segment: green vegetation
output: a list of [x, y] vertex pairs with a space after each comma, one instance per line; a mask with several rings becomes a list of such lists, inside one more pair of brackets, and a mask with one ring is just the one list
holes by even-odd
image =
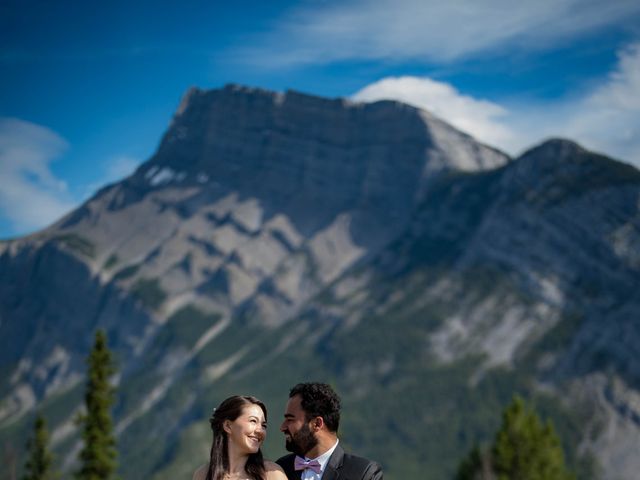
[[[578, 445], [579, 438], [573, 430], [581, 422], [550, 397], [535, 395], [530, 376], [511, 369], [491, 369], [474, 384], [469, 382], [483, 361], [481, 357], [471, 357], [447, 364], [439, 364], [431, 357], [424, 332], [434, 327], [426, 315], [428, 304], [412, 310], [400, 300], [396, 308], [387, 310], [380, 316], [368, 315], [355, 327], [346, 329], [326, 318], [309, 315], [274, 329], [266, 329], [252, 322], [250, 315], [238, 317], [184, 367], [175, 383], [149, 411], [130, 425], [119, 440], [123, 478], [187, 478], [205, 460], [210, 441], [207, 419], [213, 406], [229, 395], [251, 393], [265, 401], [269, 410], [269, 433], [264, 456], [274, 459], [284, 453], [282, 436], [278, 431], [288, 389], [298, 381], [313, 380], [326, 381], [335, 385], [343, 400], [343, 415], [340, 434], [343, 445], [351, 451], [382, 461], [388, 480], [407, 478], [453, 479], [462, 455], [475, 444], [491, 441], [500, 426], [500, 413], [516, 391], [534, 399], [547, 418], [552, 418], [568, 447]], [[133, 412], [164, 377], [159, 365], [192, 346], [217, 319], [190, 306], [176, 313], [162, 328], [140, 360], [140, 369], [128, 379], [119, 395], [119, 410]], [[222, 364], [242, 350], [245, 354], [226, 375], [213, 381], [204, 373], [209, 366]], [[288, 347], [275, 356], [270, 355], [285, 339], [291, 339]], [[568, 464], [575, 467], [568, 454]]]
[[173, 354], [191, 349], [207, 330], [218, 322], [220, 318], [219, 314], [203, 312], [193, 305], [188, 305], [174, 313], [160, 329], [151, 342], [135, 371], [130, 372], [129, 381], [119, 389], [119, 399], [118, 410], [130, 411], [137, 408], [156, 385], [161, 382], [164, 374], [159, 368], [171, 352]]
[[83, 447], [79, 455], [80, 467], [76, 474], [76, 480], [109, 480], [115, 478], [116, 462], [117, 455], [110, 408], [111, 410], [115, 397], [115, 390], [109, 381], [116, 372], [112, 355], [107, 346], [106, 334], [101, 330], [97, 330], [95, 337], [95, 342], [88, 359], [88, 378], [85, 396], [85, 402], [86, 412], [79, 416], [78, 422], [82, 429]]
[[25, 472], [23, 476], [23, 480], [54, 480], [58, 476], [54, 473], [53, 466], [53, 456], [48, 447], [49, 437], [46, 422], [41, 413], [38, 413], [35, 420], [33, 436], [27, 443], [28, 458], [25, 464]]
[[85, 238], [77, 234], [71, 233], [56, 236], [53, 240], [61, 244], [70, 249], [90, 258], [95, 258], [95, 245]]
[[14, 372], [19, 363], [14, 361], [0, 366], [0, 398], [4, 397], [10, 391], [12, 387], [11, 378], [11, 374]]
[[463, 459], [460, 465], [455, 480], [495, 480], [495, 474], [492, 467], [490, 455], [485, 451], [481, 450], [478, 446], [474, 446], [467, 458]]
[[180, 458], [184, 460], [177, 462], [169, 462], [152, 477], [152, 480], [179, 479], [188, 479], [192, 477], [193, 473], [198, 466], [205, 463], [207, 459], [211, 441], [211, 433], [204, 421], [193, 424], [182, 432], [177, 443], [178, 450], [172, 453], [171, 458]]
[[559, 318], [558, 322], [543, 335], [542, 337], [527, 345], [526, 353], [520, 357], [518, 363], [522, 373], [535, 374], [538, 368], [537, 361], [540, 358], [549, 353], [555, 353], [567, 347], [574, 335], [582, 324], [584, 320], [584, 314], [580, 312], [575, 311], [573, 312], [567, 312]]
[[119, 259], [117, 255], [118, 254], [111, 254], [105, 263], [104, 267], [102, 267], [106, 270], [108, 270], [115, 266], [118, 263]]
[[[207, 422], [212, 407], [231, 394], [253, 394], [265, 401], [269, 409], [269, 435], [264, 449], [266, 458], [275, 459], [284, 452], [282, 435], [277, 431], [289, 388], [298, 381], [319, 380], [335, 385], [343, 400], [343, 417], [340, 430], [341, 443], [349, 450], [382, 462], [387, 480], [408, 478], [453, 479], [462, 456], [475, 445], [491, 443], [500, 427], [500, 413], [516, 391], [534, 402], [541, 415], [552, 420], [565, 447], [567, 464], [583, 480], [591, 477], [580, 473], [576, 447], [580, 441], [580, 429], [589, 412], [568, 410], [550, 395], [535, 393], [535, 369], [522, 367], [537, 364], [540, 356], [561, 347], [582, 318], [571, 313], [554, 331], [529, 347], [533, 356], [523, 355], [513, 369], [495, 368], [478, 373], [485, 359], [478, 355], [444, 363], [438, 361], [429, 345], [429, 335], [451, 314], [445, 298], [427, 296], [428, 286], [444, 274], [438, 267], [427, 268], [423, 265], [398, 278], [381, 275], [367, 292], [367, 300], [353, 306], [363, 314], [359, 323], [347, 327], [341, 319], [313, 311], [275, 328], [265, 328], [253, 319], [249, 310], [243, 313], [175, 373], [176, 380], [148, 411], [131, 423], [118, 439], [120, 472], [123, 478], [187, 478], [205, 460], [211, 437]], [[165, 367], [179, 363], [208, 329], [220, 322], [220, 317], [189, 305], [172, 315], [147, 345], [118, 392], [117, 417], [122, 418], [136, 411], [167, 375]], [[461, 273], [459, 302], [472, 303], [487, 294], [506, 301], [521, 294], [501, 271], [476, 267]], [[240, 352], [244, 353], [223, 377], [213, 379], [207, 373], [210, 367], [223, 365]], [[318, 298], [328, 311], [344, 302], [326, 294]]]
[[144, 306], [152, 310], [157, 310], [166, 298], [167, 294], [161, 287], [158, 279], [152, 279], [140, 278], [134, 284], [131, 291], [132, 295], [142, 302]]
[[124, 280], [133, 276], [136, 274], [140, 267], [140, 265], [130, 265], [118, 271], [113, 277], [114, 281], [117, 281]]
[[168, 320], [163, 329], [156, 340], [157, 344], [162, 347], [181, 345], [187, 348], [191, 348], [208, 329], [217, 323], [220, 319], [220, 315], [216, 313], [208, 313], [203, 311], [192, 305], [187, 305], [174, 313]]
[[551, 421], [543, 425], [538, 416], [521, 398], [516, 396], [504, 411], [502, 423], [490, 451], [483, 451], [477, 447], [472, 450], [467, 458], [460, 464], [456, 480], [571, 480], [575, 478], [568, 470], [565, 464], [564, 453], [559, 440]]
[[574, 155], [571, 160], [557, 165], [557, 170], [549, 172], [549, 179], [528, 193], [527, 199], [531, 204], [543, 207], [552, 207], [570, 199], [586, 195], [595, 190], [610, 188], [619, 188], [640, 184], [640, 172], [633, 166], [590, 152], [582, 151]]

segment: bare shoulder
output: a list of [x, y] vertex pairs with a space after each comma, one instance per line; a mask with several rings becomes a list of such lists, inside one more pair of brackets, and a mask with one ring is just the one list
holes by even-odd
[[266, 480], [287, 480], [286, 474], [285, 474], [283, 469], [276, 463], [271, 461], [265, 460], [264, 462], [266, 474]]
[[209, 465], [205, 464], [201, 466], [194, 472], [192, 479], [193, 480], [205, 480], [207, 475], [207, 468], [208, 466]]

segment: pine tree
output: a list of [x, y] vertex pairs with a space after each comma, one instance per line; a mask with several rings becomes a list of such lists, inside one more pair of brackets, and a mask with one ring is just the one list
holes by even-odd
[[470, 453], [461, 463], [455, 480], [571, 480], [575, 478], [567, 469], [564, 462], [564, 454], [559, 439], [550, 421], [543, 425], [536, 413], [526, 405], [522, 399], [516, 396], [503, 413], [502, 425], [496, 435], [494, 443], [490, 450], [484, 451], [476, 447]]
[[86, 412], [78, 418], [82, 429], [83, 447], [80, 453], [80, 469], [76, 474], [77, 480], [110, 480], [114, 478], [117, 465], [116, 460], [117, 455], [110, 409], [115, 399], [115, 390], [109, 381], [115, 372], [112, 355], [107, 346], [106, 334], [101, 330], [96, 332], [94, 346], [88, 358], [88, 380], [85, 395], [85, 402]]
[[48, 447], [49, 436], [45, 420], [42, 414], [38, 413], [35, 419], [33, 437], [28, 440], [27, 445], [28, 457], [25, 466], [25, 472], [22, 480], [53, 480], [57, 478], [53, 470], [53, 456]]
[[493, 466], [499, 480], [571, 480], [573, 477], [566, 468], [564, 461], [564, 455], [559, 438], [556, 434], [552, 424], [548, 421], [544, 426], [533, 410], [527, 407], [522, 399], [516, 396], [504, 412], [502, 425], [496, 436], [492, 452]]
[[475, 446], [471, 451], [467, 458], [463, 460], [459, 466], [455, 479], [456, 480], [495, 480], [496, 478], [492, 468], [490, 452]]

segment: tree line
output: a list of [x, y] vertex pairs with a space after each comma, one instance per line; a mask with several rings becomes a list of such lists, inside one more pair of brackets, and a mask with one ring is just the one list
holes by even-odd
[[[575, 480], [574, 476], [565, 465], [564, 453], [560, 441], [551, 422], [543, 423], [533, 409], [526, 404], [522, 398], [516, 396], [502, 414], [502, 425], [497, 432], [492, 446], [487, 448], [474, 447], [459, 465], [455, 480]], [[79, 468], [74, 474], [75, 480], [112, 480], [116, 479], [117, 455], [111, 410], [115, 397], [115, 390], [110, 381], [116, 370], [113, 357], [107, 346], [107, 338], [104, 331], [100, 330], [96, 333], [93, 347], [88, 357], [88, 375], [84, 399], [85, 411], [76, 419], [82, 431], [83, 445], [79, 455]], [[32, 436], [27, 443], [27, 458], [24, 468], [23, 480], [58, 480], [60, 476], [55, 470], [53, 456], [48, 447], [49, 438], [45, 418], [39, 413], [35, 419]]]

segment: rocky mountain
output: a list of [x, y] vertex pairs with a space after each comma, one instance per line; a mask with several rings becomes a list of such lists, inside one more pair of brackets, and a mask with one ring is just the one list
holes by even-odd
[[0, 318], [0, 441], [22, 445], [36, 405], [51, 419], [54, 445], [66, 469], [72, 468], [78, 444], [73, 418], [81, 402], [84, 362], [95, 328], [105, 328], [119, 362], [119, 400], [115, 412], [123, 478], [186, 478], [206, 457], [209, 442], [206, 421], [209, 410], [225, 396], [238, 392], [259, 395], [270, 407], [272, 428], [265, 451], [273, 458], [283, 451], [277, 427], [289, 386], [301, 380], [318, 379], [334, 383], [344, 398], [343, 442], [383, 463], [389, 478], [451, 478], [458, 461], [474, 443], [489, 440], [499, 421], [499, 413], [515, 391], [524, 394], [558, 426], [571, 462], [583, 478], [632, 479], [639, 465], [635, 453], [640, 443], [640, 328], [640, 172], [630, 166], [588, 151], [567, 140], [550, 140], [515, 159], [482, 144], [424, 111], [395, 102], [359, 103], [288, 92], [283, 94], [236, 86], [208, 91], [193, 89], [186, 94], [155, 155], [126, 180], [103, 188], [88, 202], [52, 226], [29, 237], [0, 243]]

